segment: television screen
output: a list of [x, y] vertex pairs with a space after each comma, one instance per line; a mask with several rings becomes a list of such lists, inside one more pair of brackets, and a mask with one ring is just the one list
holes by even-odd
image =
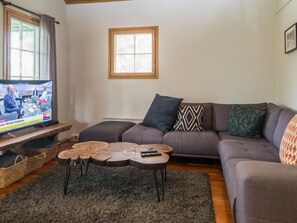
[[52, 81], [36, 81], [14, 80], [0, 80], [0, 134], [2, 134], [14, 130], [46, 122], [51, 121], [52, 117]]

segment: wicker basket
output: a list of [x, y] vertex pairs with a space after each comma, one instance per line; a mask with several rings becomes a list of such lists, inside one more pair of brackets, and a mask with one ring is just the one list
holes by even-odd
[[31, 156], [27, 158], [27, 162], [25, 170], [25, 175], [26, 175], [32, 172], [41, 168], [45, 162], [43, 161], [45, 160], [47, 155], [46, 155], [45, 152], [39, 154], [32, 156]]
[[42, 148], [37, 150], [41, 152], [41, 153], [45, 153], [46, 154], [46, 158], [44, 160], [44, 164], [56, 158], [58, 150], [58, 145], [53, 145], [52, 147], [48, 148]]
[[25, 170], [28, 158], [24, 158], [23, 160], [9, 167], [5, 168], [0, 168], [0, 188], [2, 188], [6, 187], [19, 180], [25, 176]]

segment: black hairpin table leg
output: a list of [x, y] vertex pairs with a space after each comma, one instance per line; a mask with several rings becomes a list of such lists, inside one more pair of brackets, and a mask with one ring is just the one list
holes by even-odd
[[70, 176], [71, 169], [71, 165], [69, 165], [71, 164], [67, 165], [66, 174], [64, 184], [64, 195], [68, 194], [67, 193], [68, 184]]
[[160, 172], [161, 176], [162, 190], [162, 202], [164, 199], [165, 193], [165, 189], [164, 182], [166, 179], [166, 167], [163, 171], [161, 168]]
[[[164, 199], [165, 190], [164, 181], [164, 176], [163, 171], [165, 170], [159, 170], [160, 172], [161, 178], [161, 182], [162, 198], [162, 202]], [[154, 177], [156, 186], [158, 201], [161, 202], [159, 190], [159, 184], [157, 178], [157, 172], [158, 170], [154, 170]]]

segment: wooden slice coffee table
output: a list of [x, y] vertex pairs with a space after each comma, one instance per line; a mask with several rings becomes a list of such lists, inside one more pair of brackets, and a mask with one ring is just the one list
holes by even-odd
[[[122, 142], [110, 143], [91, 141], [87, 142], [75, 144], [71, 150], [65, 150], [58, 155], [59, 163], [67, 165], [66, 175], [64, 185], [64, 195], [66, 195], [71, 170], [71, 166], [80, 165], [81, 169], [81, 175], [86, 175], [88, 171], [89, 164], [92, 163], [97, 165], [113, 167], [120, 167], [130, 165], [143, 170], [153, 170], [159, 203], [161, 201], [159, 193], [159, 184], [157, 178], [157, 173], [159, 170], [161, 178], [162, 200], [164, 200], [164, 195], [165, 191], [164, 186], [164, 182], [166, 179], [166, 166], [169, 160], [172, 148], [166, 145], [159, 144], [139, 145], [132, 143]], [[141, 157], [141, 151], [155, 150], [162, 154], [160, 156], [146, 157]], [[85, 174], [83, 172], [83, 165], [86, 165], [86, 169]]]

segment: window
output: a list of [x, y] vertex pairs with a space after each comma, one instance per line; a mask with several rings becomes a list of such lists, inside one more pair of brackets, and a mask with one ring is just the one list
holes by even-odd
[[39, 20], [37, 19], [6, 8], [5, 9], [5, 14], [4, 37], [4, 78], [8, 79], [25, 80], [39, 80]]
[[109, 29], [109, 78], [158, 78], [158, 27], [138, 27], [134, 28], [113, 28]]

